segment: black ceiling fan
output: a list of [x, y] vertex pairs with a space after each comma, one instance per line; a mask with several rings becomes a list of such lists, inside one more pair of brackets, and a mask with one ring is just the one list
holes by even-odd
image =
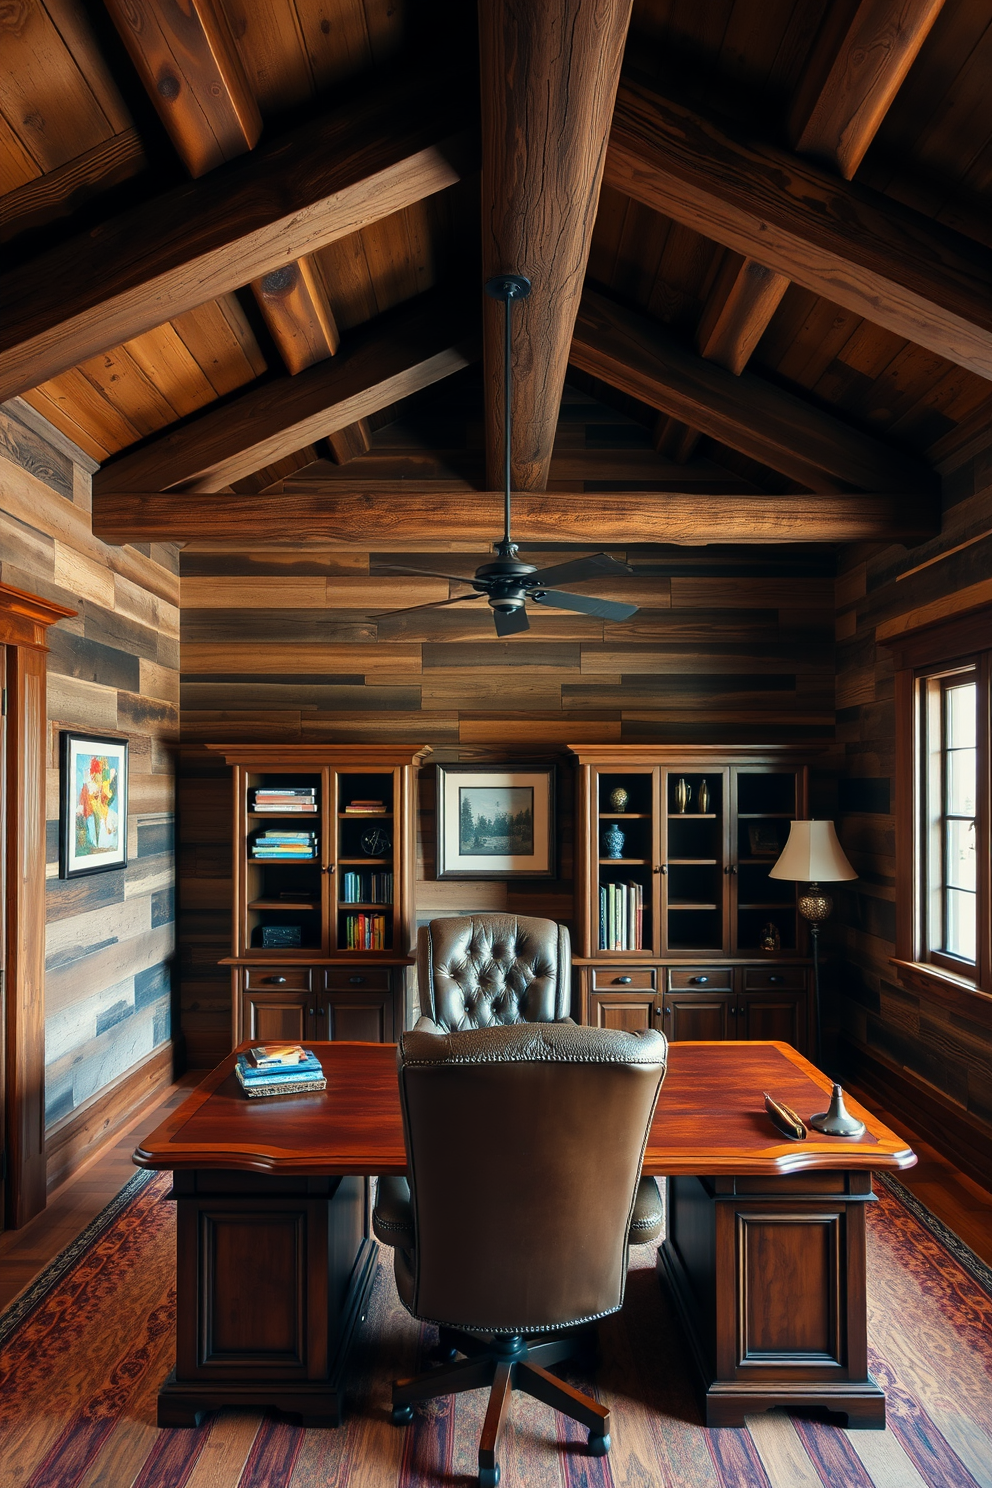
[[514, 301], [529, 296], [531, 284], [525, 276], [504, 274], [487, 281], [486, 293], [505, 304], [504, 345], [504, 536], [495, 546], [496, 560], [479, 567], [472, 579], [398, 565], [377, 565], [397, 572], [424, 574], [471, 585], [476, 592], [451, 599], [384, 612], [381, 618], [485, 598], [492, 609], [497, 636], [504, 637], [528, 630], [527, 601], [560, 609], [572, 610], [613, 621], [622, 621], [636, 613], [638, 606], [559, 590], [555, 585], [603, 575], [632, 575], [633, 569], [603, 553], [538, 570], [535, 566], [518, 560], [518, 549], [510, 535], [511, 472], [511, 308]]

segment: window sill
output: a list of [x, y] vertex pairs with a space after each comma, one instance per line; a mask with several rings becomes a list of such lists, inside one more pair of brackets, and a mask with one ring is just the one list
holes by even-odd
[[954, 1010], [992, 1027], [992, 994], [980, 989], [972, 982], [930, 964], [891, 958], [890, 963], [896, 970], [899, 984], [920, 993]]

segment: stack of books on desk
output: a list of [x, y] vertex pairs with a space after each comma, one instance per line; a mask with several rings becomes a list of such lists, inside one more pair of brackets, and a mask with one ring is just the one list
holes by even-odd
[[326, 1080], [320, 1062], [313, 1053], [299, 1045], [269, 1044], [257, 1046], [237, 1057], [235, 1073], [246, 1095], [250, 1098], [321, 1091], [326, 1088]]
[[288, 858], [311, 859], [317, 856], [317, 838], [314, 832], [291, 832], [275, 829], [269, 829], [255, 838], [251, 847], [251, 855], [253, 859], [270, 858]]
[[316, 787], [257, 787], [253, 793], [251, 808], [254, 812], [269, 812], [283, 814], [290, 812], [317, 813]]

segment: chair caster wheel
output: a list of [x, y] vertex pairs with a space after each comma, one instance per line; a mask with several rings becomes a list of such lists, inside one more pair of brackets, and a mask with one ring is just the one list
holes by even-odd
[[391, 1418], [394, 1425], [404, 1425], [410, 1423], [413, 1419], [414, 1412], [412, 1406], [408, 1404], [401, 1404], [392, 1406]]
[[500, 1468], [498, 1464], [491, 1468], [479, 1468], [478, 1480], [481, 1488], [496, 1488], [500, 1480]]
[[608, 1453], [611, 1445], [611, 1438], [609, 1434], [601, 1435], [594, 1435], [590, 1434], [588, 1445], [588, 1451], [591, 1456], [603, 1456]]

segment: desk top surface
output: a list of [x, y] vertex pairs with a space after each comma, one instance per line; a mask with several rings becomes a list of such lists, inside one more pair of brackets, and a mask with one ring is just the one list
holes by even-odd
[[[338, 1042], [311, 1044], [322, 1061], [328, 1082], [326, 1092], [248, 1100], [233, 1074], [234, 1054], [227, 1057], [171, 1116], [139, 1144], [132, 1159], [138, 1166], [156, 1169], [240, 1169], [287, 1175], [403, 1174], [406, 1163], [397, 1081], [395, 1045]], [[867, 1131], [860, 1140], [828, 1138], [811, 1131], [806, 1141], [785, 1140], [770, 1123], [763, 1106], [764, 1090], [794, 1108], [805, 1119], [827, 1107], [831, 1081], [787, 1044], [754, 1042], [680, 1042], [669, 1045], [669, 1062], [643, 1164], [645, 1174], [743, 1175], [784, 1174], [813, 1169], [897, 1169], [912, 1166], [917, 1159], [905, 1142], [850, 1099], [847, 1107], [866, 1122]]]

